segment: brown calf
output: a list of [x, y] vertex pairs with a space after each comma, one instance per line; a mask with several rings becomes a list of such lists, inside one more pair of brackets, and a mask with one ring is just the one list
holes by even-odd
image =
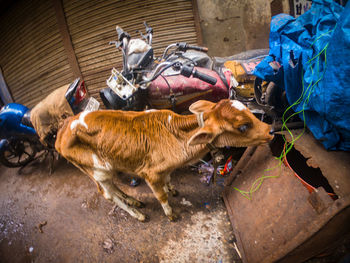
[[231, 146], [236, 147], [250, 146], [269, 142], [274, 137], [269, 134], [270, 126], [260, 121], [239, 101], [222, 100], [218, 104], [206, 101], [197, 101], [190, 106], [190, 110], [194, 115], [183, 116], [167, 110], [138, 112], [130, 112], [106, 110], [91, 112], [83, 112], [78, 115], [68, 119], [58, 133], [55, 147], [60, 154], [92, 178], [105, 198], [112, 201], [131, 215], [141, 221], [145, 221], [145, 215], [130, 206], [142, 207], [142, 203], [125, 194], [113, 184], [112, 177], [118, 171], [137, 175], [145, 180], [162, 206], [166, 215], [172, 220], [176, 218], [168, 202], [168, 192], [176, 193], [170, 182], [170, 175], [172, 171], [181, 166], [198, 161], [202, 157], [209, 152], [207, 144], [217, 147]]

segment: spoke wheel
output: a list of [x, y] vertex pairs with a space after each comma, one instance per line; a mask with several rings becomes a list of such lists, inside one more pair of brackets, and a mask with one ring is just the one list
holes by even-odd
[[4, 165], [8, 167], [19, 167], [23, 166], [27, 164], [33, 160], [37, 152], [35, 146], [34, 148], [33, 142], [27, 139], [22, 139], [18, 140], [12, 140], [8, 148], [0, 154], [0, 162]]

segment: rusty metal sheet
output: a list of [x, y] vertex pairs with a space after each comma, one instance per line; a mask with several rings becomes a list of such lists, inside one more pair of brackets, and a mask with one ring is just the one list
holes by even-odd
[[[326, 151], [321, 143], [315, 139], [309, 131], [307, 131], [297, 140], [296, 140], [294, 145], [295, 149], [301, 152], [304, 157], [308, 159], [307, 162], [309, 166], [316, 168], [320, 168], [322, 172], [323, 176], [325, 176], [337, 195], [340, 197], [350, 195], [350, 153], [342, 151]], [[293, 133], [294, 137], [298, 136], [304, 130], [294, 130]], [[290, 141], [290, 137], [288, 133], [284, 133], [288, 141]]]
[[[301, 262], [320, 253], [334, 243], [345, 233], [350, 232], [350, 194], [345, 194], [335, 201], [321, 188], [311, 194], [289, 168], [283, 165], [278, 166], [278, 162], [272, 154], [268, 145], [255, 148], [248, 148], [228, 178], [224, 193], [224, 201], [229, 213], [237, 241], [238, 248], [241, 254], [243, 262]], [[253, 199], [249, 200], [232, 188], [236, 187], [242, 190], [248, 190], [255, 180], [264, 175], [264, 174], [264, 169], [276, 167], [265, 174], [269, 176], [279, 175], [278, 178], [265, 179], [259, 189], [251, 195]], [[303, 145], [308, 148], [306, 140]]]

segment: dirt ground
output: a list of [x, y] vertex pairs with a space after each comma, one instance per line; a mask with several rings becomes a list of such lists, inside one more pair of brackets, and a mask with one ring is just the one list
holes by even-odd
[[[0, 166], [0, 262], [146, 262], [241, 262], [235, 246], [235, 238], [221, 195], [223, 188], [223, 177], [214, 188], [202, 182], [203, 176], [189, 167], [176, 170], [172, 177], [172, 181], [179, 193], [178, 197], [170, 197], [170, 204], [181, 217], [177, 222], [169, 222], [160, 205], [144, 182], [136, 187], [129, 187], [130, 177], [122, 174], [116, 182], [121, 189], [145, 203], [146, 207], [140, 210], [150, 218], [147, 222], [141, 223], [119, 208], [113, 209], [113, 204], [105, 199], [98, 193], [95, 185], [87, 176], [63, 159], [56, 161], [54, 174], [49, 175], [47, 162], [30, 164], [22, 170]], [[308, 260], [307, 263], [348, 262], [340, 260], [350, 252], [350, 238], [347, 238], [335, 251], [327, 252], [319, 257]]]
[[63, 159], [56, 161], [54, 174], [48, 175], [47, 162], [29, 165], [22, 170], [0, 167], [0, 262], [241, 262], [234, 248], [234, 239], [230, 222], [220, 195], [223, 188], [222, 184], [214, 188], [208, 186], [200, 181], [201, 175], [189, 168], [177, 170], [171, 179], [179, 193], [178, 197], [170, 197], [170, 204], [181, 217], [177, 222], [169, 222], [160, 205], [144, 182], [134, 188], [129, 186], [130, 177], [124, 175], [116, 183], [125, 191], [146, 204], [142, 211], [150, 217], [147, 223], [139, 222], [120, 209], [112, 210], [113, 205], [99, 194], [94, 183], [85, 175]]

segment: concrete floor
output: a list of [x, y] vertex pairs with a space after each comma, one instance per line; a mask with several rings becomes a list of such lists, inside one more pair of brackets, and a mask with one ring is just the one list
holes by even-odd
[[149, 221], [145, 223], [138, 222], [119, 208], [112, 210], [113, 205], [99, 194], [95, 185], [89, 178], [62, 159], [56, 162], [55, 171], [52, 175], [48, 175], [47, 163], [29, 165], [22, 170], [0, 167], [0, 262], [241, 262], [234, 248], [234, 239], [230, 222], [220, 195], [223, 186], [209, 187], [200, 181], [200, 174], [187, 168], [177, 170], [172, 177], [172, 181], [179, 192], [179, 196], [170, 198], [170, 202], [175, 210], [182, 217], [176, 222], [169, 222], [160, 205], [144, 182], [134, 188], [128, 186], [130, 178], [124, 175], [116, 183], [126, 192], [144, 202], [147, 206], [141, 210], [149, 216]]

